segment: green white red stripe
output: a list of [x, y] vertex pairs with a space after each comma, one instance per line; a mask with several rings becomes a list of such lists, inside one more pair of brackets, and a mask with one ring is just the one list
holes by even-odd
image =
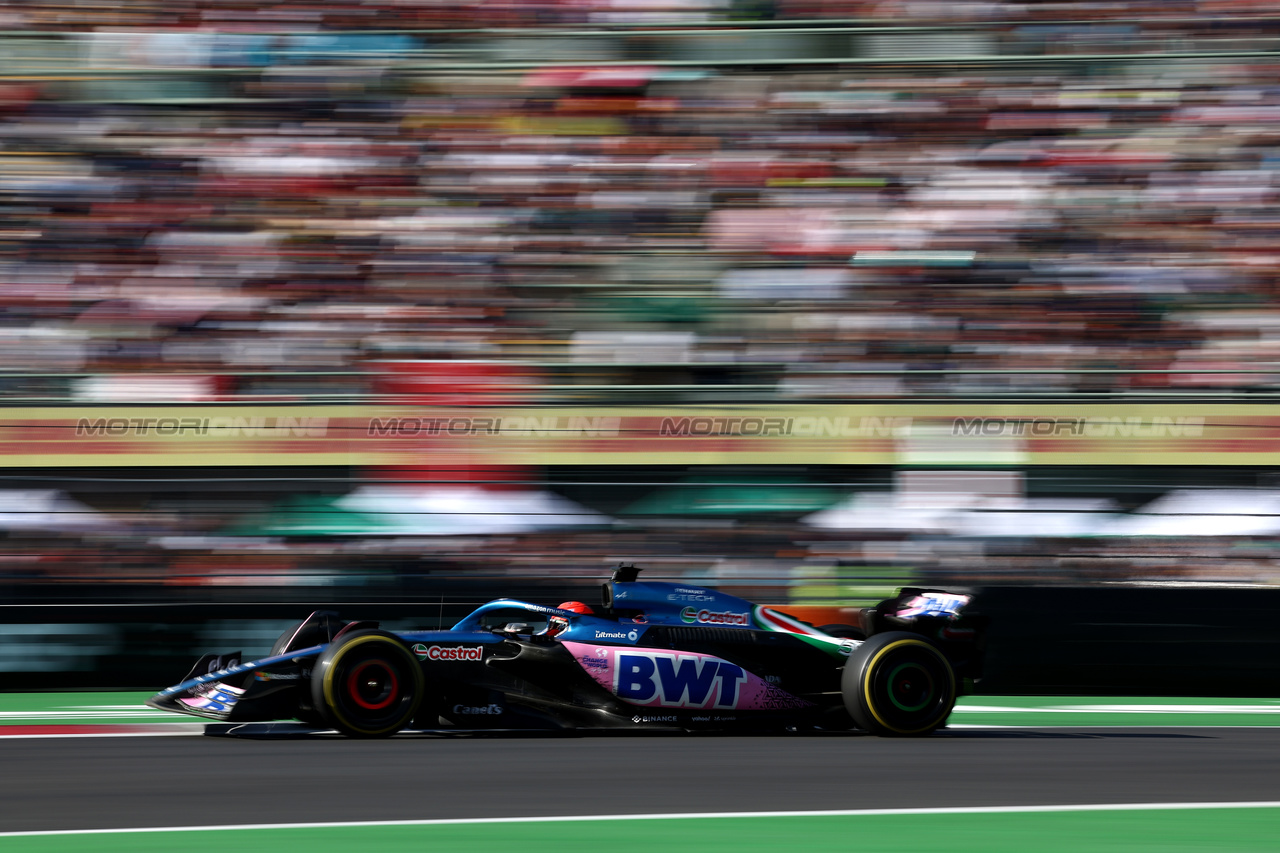
[[764, 606], [756, 606], [753, 611], [753, 616], [757, 626], [767, 630], [795, 635], [800, 639], [837, 657], [847, 657], [852, 650], [857, 645], [857, 641], [832, 636], [794, 618]]

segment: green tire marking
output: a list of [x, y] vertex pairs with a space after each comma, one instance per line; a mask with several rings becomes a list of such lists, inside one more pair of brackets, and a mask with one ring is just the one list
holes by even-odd
[[[915, 663], [910, 662], [898, 665], [890, 674], [888, 680], [888, 690], [890, 700], [896, 707], [905, 712], [915, 712], [925, 708], [933, 694], [933, 679], [924, 668]], [[930, 689], [924, 700], [915, 706], [907, 706], [898, 701], [893, 689], [893, 683], [900, 671], [910, 666], [921, 671], [929, 682]]]

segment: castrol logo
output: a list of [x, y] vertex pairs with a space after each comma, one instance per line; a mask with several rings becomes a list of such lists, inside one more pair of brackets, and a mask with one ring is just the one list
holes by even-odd
[[412, 649], [418, 658], [435, 661], [482, 661], [483, 646], [471, 647], [445, 647], [433, 645], [415, 644]]
[[705, 609], [698, 610], [692, 607], [685, 607], [681, 614], [682, 620], [687, 623], [723, 624], [736, 625], [749, 625], [749, 613], [716, 612]]

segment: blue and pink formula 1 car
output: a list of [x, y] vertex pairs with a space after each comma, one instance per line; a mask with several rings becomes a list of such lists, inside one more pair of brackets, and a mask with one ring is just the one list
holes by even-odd
[[205, 655], [185, 680], [148, 700], [152, 707], [231, 723], [291, 720], [357, 737], [384, 737], [405, 729], [671, 728], [697, 730], [862, 729], [878, 735], [926, 735], [946, 723], [963, 679], [977, 675], [975, 634], [962, 613], [968, 596], [912, 588], [862, 613], [863, 629], [833, 625], [820, 630], [778, 611], [717, 591], [678, 583], [638, 582], [638, 569], [624, 565], [603, 587], [603, 603], [594, 607], [573, 601], [554, 608], [504, 598], [481, 606], [449, 630], [385, 632], [372, 622], [345, 622], [319, 611], [281, 636], [267, 657], [242, 663], [237, 655]]

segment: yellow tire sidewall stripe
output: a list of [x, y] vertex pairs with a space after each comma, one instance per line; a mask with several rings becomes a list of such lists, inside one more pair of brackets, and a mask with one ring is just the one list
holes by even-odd
[[921, 733], [936, 727], [937, 724], [929, 725], [917, 729], [909, 730], [899, 728], [888, 723], [881, 717], [871, 696], [872, 672], [879, 661], [889, 652], [903, 646], [921, 646], [940, 659], [944, 664], [947, 673], [949, 694], [955, 696], [955, 677], [949, 662], [929, 643], [915, 639], [901, 639], [893, 642], [876, 652], [863, 668], [865, 675], [862, 687], [865, 706], [877, 722], [888, 730], [905, 735]]
[[[334, 675], [340, 662], [350, 650], [372, 641], [389, 644], [395, 642], [380, 634], [354, 638], [345, 644], [327, 664], [325, 673], [322, 678], [323, 691], [328, 709], [344, 726], [371, 735], [378, 735], [398, 727], [394, 724], [375, 730], [352, 724], [341, 712], [335, 700]], [[412, 663], [411, 671], [420, 673], [416, 659]], [[413, 677], [414, 686], [420, 688], [420, 677]]]

